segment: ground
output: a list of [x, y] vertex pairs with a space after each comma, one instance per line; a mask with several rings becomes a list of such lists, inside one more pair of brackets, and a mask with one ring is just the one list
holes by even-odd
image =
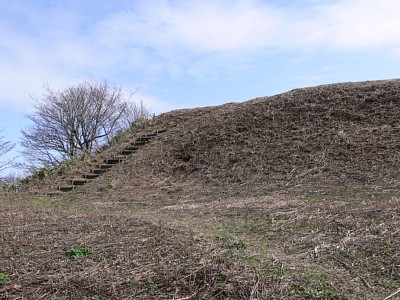
[[27, 188], [0, 194], [0, 299], [104, 299], [400, 299], [400, 152], [399, 121], [400, 81], [390, 81], [332, 85], [293, 91], [273, 97], [256, 99], [242, 104], [229, 104], [219, 107], [177, 111], [158, 117], [145, 128], [128, 136], [124, 143], [141, 135], [162, 128], [168, 129], [126, 160], [114, 167], [103, 176], [76, 190], [53, 197], [46, 196], [46, 191], [72, 176], [80, 174], [92, 164], [121, 149], [123, 141], [98, 154], [91, 161], [61, 168], [42, 180], [32, 178]]

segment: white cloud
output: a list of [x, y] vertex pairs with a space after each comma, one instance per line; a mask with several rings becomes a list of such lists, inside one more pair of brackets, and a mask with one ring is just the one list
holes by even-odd
[[174, 79], [188, 76], [196, 80], [215, 80], [222, 74], [239, 72], [257, 66], [257, 61], [270, 58], [269, 54], [288, 51], [302, 57], [302, 52], [323, 47], [346, 49], [384, 48], [388, 51], [400, 47], [400, 0], [367, 0], [305, 1], [305, 6], [276, 5], [272, 2], [252, 0], [178, 1], [156, 0], [152, 1], [121, 2], [125, 6], [105, 10], [99, 15], [87, 15], [93, 8], [81, 11], [74, 5], [64, 9], [63, 5], [40, 7], [30, 6], [17, 1], [11, 6], [9, 15], [0, 22], [0, 81], [0, 104], [25, 106], [29, 93], [40, 91], [44, 82], [57, 86], [75, 81], [84, 77], [100, 77], [115, 80], [129, 72], [133, 81], [139, 78], [144, 82], [153, 82], [165, 75]]
[[255, 3], [242, 1], [234, 2], [221, 2], [217, 1], [205, 8], [201, 5], [192, 7], [186, 11], [180, 11], [173, 19], [172, 29], [176, 32], [181, 41], [190, 46], [196, 49], [204, 51], [226, 51], [255, 50], [260, 47], [265, 47], [276, 38], [276, 34], [279, 33], [279, 27], [283, 25], [282, 21], [281, 13], [271, 7], [255, 5]]
[[315, 30], [322, 29], [323, 35], [321, 42], [336, 47], [352, 49], [370, 47], [385, 47], [400, 44], [400, 2], [396, 0], [341, 0], [333, 4], [320, 6], [318, 15], [314, 22], [314, 26]]
[[105, 47], [140, 45], [162, 57], [162, 52], [187, 54], [200, 53], [217, 53], [236, 52], [240, 54], [247, 53], [260, 53], [266, 49], [279, 50], [301, 49], [303, 47], [325, 46], [354, 49], [366, 47], [381, 47], [400, 43], [400, 2], [396, 0], [349, 0], [327, 1], [309, 1], [308, 6], [285, 6], [277, 7], [262, 1], [188, 1], [181, 3], [174, 3], [166, 1], [157, 1], [140, 6], [137, 10], [117, 13], [99, 22], [97, 31], [99, 39]]

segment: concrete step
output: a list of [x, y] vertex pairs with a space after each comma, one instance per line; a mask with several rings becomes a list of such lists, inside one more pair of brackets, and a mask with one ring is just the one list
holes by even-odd
[[133, 143], [131, 144], [134, 146], [141, 146], [146, 144], [148, 142], [146, 141], [138, 140]]
[[138, 141], [142, 141], [147, 142], [149, 141], [154, 137], [150, 136], [146, 136], [148, 135], [144, 136], [143, 136], [138, 139]]
[[127, 157], [124, 155], [115, 155], [111, 157], [114, 159], [120, 159], [121, 161], [125, 159]]
[[113, 167], [113, 164], [110, 164], [106, 163], [104, 164], [100, 164], [96, 165], [96, 168], [101, 169], [109, 169]]
[[97, 175], [103, 174], [103, 173], [107, 172], [107, 169], [103, 169], [97, 168], [98, 169], [93, 169], [92, 172], [93, 173]]
[[134, 153], [135, 152], [137, 151], [135, 150], [131, 150], [125, 149], [120, 152], [122, 155], [129, 155]]
[[62, 195], [62, 192], [57, 190], [58, 191], [50, 191], [46, 193], [47, 196], [52, 197], [60, 195]]
[[74, 188], [74, 186], [73, 185], [69, 185], [67, 186], [59, 186], [58, 189], [59, 191], [64, 192], [72, 191]]
[[88, 173], [82, 176], [85, 178], [88, 179], [94, 179], [100, 176], [100, 174], [92, 173]]
[[135, 151], [139, 149], [139, 147], [132, 144], [128, 146], [124, 149], [127, 150]]
[[83, 185], [91, 181], [88, 179], [80, 178], [78, 179], [73, 179], [69, 180], [70, 184], [74, 185], [75, 186]]
[[150, 137], [154, 137], [158, 135], [158, 133], [149, 133], [151, 134], [147, 134], [144, 136]]
[[120, 163], [122, 160], [123, 159], [109, 158], [111, 159], [106, 159], [104, 160], [105, 164], [110, 164], [112, 165]]

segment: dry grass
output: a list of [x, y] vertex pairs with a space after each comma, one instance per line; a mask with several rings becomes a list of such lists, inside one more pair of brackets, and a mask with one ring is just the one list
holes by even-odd
[[[273, 299], [396, 299], [400, 285], [400, 230], [399, 163], [400, 138], [397, 133], [400, 126], [400, 81], [385, 81], [326, 86], [294, 91], [273, 97], [257, 99], [246, 103], [172, 112], [156, 119], [147, 130], [164, 127], [169, 130], [145, 146], [130, 159], [116, 166], [104, 176], [73, 192], [54, 198], [47, 198], [33, 192], [0, 195], [0, 272], [10, 278], [0, 285], [0, 299]], [[92, 254], [72, 259], [65, 254], [69, 248], [90, 247]], [[40, 190], [68, 177], [72, 169], [53, 182], [45, 181]], [[96, 158], [112, 153], [122, 145], [117, 145]], [[73, 171], [84, 170], [88, 165], [78, 163]]]

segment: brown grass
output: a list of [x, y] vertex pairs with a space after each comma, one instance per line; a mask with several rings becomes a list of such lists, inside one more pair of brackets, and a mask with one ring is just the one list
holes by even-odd
[[[388, 297], [396, 299], [400, 285], [400, 231], [399, 162], [400, 138], [397, 131], [400, 126], [400, 81], [388, 81], [333, 85], [297, 90], [273, 97], [256, 99], [248, 102], [200, 109], [175, 111], [156, 118], [147, 130], [165, 127], [167, 131], [131, 157], [88, 185], [56, 198], [48, 198], [32, 192], [0, 195], [0, 272], [9, 276], [9, 280], [0, 285], [0, 299], [383, 299]], [[40, 188], [44, 189], [87, 167], [83, 162], [56, 179], [46, 180]], [[68, 248], [91, 247], [93, 254], [73, 259], [65, 255]]]

